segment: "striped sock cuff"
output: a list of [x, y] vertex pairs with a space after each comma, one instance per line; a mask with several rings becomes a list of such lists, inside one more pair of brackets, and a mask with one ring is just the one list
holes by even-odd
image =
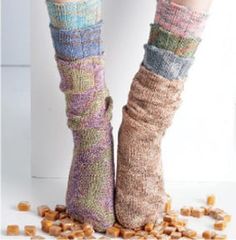
[[101, 22], [93, 26], [85, 29], [70, 30], [58, 29], [50, 25], [52, 40], [53, 38], [53, 43], [57, 56], [63, 59], [72, 60], [76, 59], [80, 59], [91, 56], [101, 55], [103, 52], [103, 47], [102, 43], [101, 34], [102, 23]]
[[151, 24], [151, 28], [148, 45], [153, 45], [159, 48], [165, 49], [171, 51], [175, 54], [181, 57], [193, 57], [196, 51], [201, 40], [200, 38], [186, 38], [172, 33], [163, 29], [163, 28], [156, 24]]
[[207, 14], [202, 12], [194, 11], [184, 6], [176, 4], [177, 3], [170, 2], [167, 0], [159, 0], [157, 6], [156, 14], [155, 19], [155, 23], [158, 24], [166, 30], [178, 35], [180, 35], [184, 37], [187, 37], [192, 36], [197, 37], [201, 36], [201, 34], [205, 26], [205, 23], [208, 16]]
[[102, 17], [101, 16], [101, 0], [84, 0], [73, 2], [56, 3], [52, 0], [48, 0], [46, 1], [51, 24], [54, 28], [70, 29], [68, 30], [85, 28], [91, 26], [101, 21]]
[[187, 77], [188, 71], [193, 62], [194, 58], [183, 58], [176, 55], [172, 52], [167, 50], [158, 48], [152, 45], [145, 44], [144, 49], [145, 47], [145, 53], [143, 63], [146, 68], [161, 76], [170, 80], [177, 79], [183, 79]]

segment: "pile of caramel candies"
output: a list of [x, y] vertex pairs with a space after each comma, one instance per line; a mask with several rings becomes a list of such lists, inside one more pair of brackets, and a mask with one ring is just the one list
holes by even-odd
[[[134, 229], [126, 229], [117, 223], [107, 229], [105, 234], [97, 239], [103, 240], [116, 238], [146, 240], [146, 239], [169, 240], [207, 240], [211, 239], [218, 240], [227, 240], [227, 235], [218, 233], [218, 232], [224, 230], [231, 220], [231, 216], [221, 209], [214, 207], [216, 199], [214, 195], [207, 196], [206, 206], [202, 207], [182, 207], [179, 213], [171, 209], [171, 198], [166, 202], [163, 217], [158, 223], [149, 223], [142, 227]], [[91, 239], [95, 239], [93, 226], [88, 223], [81, 223], [71, 218], [68, 214], [65, 206], [57, 204], [53, 210], [46, 205], [42, 205], [37, 208], [38, 215], [42, 218], [41, 223], [41, 230], [48, 235], [53, 236], [58, 240], [65, 240], [72, 239], [76, 240]], [[204, 216], [208, 216], [214, 219], [213, 230], [207, 230], [200, 234], [196, 231], [187, 227], [187, 222], [186, 217], [200, 218]], [[40, 240], [45, 239], [45, 237], [38, 235], [36, 226], [32, 225], [26, 225], [24, 228], [24, 235], [29, 237], [33, 240]], [[20, 229], [18, 225], [8, 225], [5, 233], [9, 236], [20, 236]], [[20, 211], [30, 211], [31, 207], [29, 202], [23, 201], [18, 204], [17, 209]], [[186, 218], [180, 218], [180, 215]]]

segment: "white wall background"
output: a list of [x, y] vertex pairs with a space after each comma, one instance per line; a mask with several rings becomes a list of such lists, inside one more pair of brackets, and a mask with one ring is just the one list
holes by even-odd
[[1, 13], [2, 21], [2, 64], [5, 65], [30, 65], [30, 0], [2, 0], [2, 9]]
[[[236, 145], [236, 70], [235, 66], [236, 44], [236, 31], [233, 31], [236, 20], [235, 10], [236, 4], [234, 0], [219, 1], [215, 0], [201, 46], [200, 47], [186, 85], [183, 97], [183, 104], [177, 113], [172, 126], [167, 133], [163, 143], [163, 160], [167, 180], [220, 181], [236, 181], [235, 171], [236, 167], [236, 157], [235, 153]], [[48, 26], [48, 19], [44, 0], [31, 1], [32, 8], [31, 21], [31, 44], [32, 86], [32, 175], [40, 177], [63, 177], [67, 176], [72, 155], [72, 138], [66, 126], [64, 95], [59, 91], [59, 77], [53, 56], [55, 52], [52, 48]], [[104, 0], [104, 17], [105, 23], [104, 32], [106, 55], [106, 71], [107, 83], [114, 101], [113, 121], [115, 140], [117, 136], [117, 132], [121, 119], [121, 109], [127, 100], [127, 96], [133, 75], [137, 70], [143, 55], [143, 50], [142, 46], [147, 40], [149, 29], [149, 24], [153, 18], [155, 6], [155, 0], [149, 1], [141, 0], [135, 5], [133, 0], [108, 1]], [[20, 62], [21, 54], [8, 54], [6, 47], [3, 59], [10, 59], [6, 63]], [[6, 29], [8, 36], [16, 37], [18, 33]], [[30, 23], [26, 21], [22, 26]], [[29, 41], [23, 39], [21, 43]], [[25, 56], [23, 62], [27, 62]]]

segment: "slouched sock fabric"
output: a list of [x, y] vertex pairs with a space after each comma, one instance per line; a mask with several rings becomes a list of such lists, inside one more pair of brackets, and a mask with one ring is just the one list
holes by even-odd
[[112, 101], [105, 83], [104, 62], [101, 34], [102, 21], [100, 12], [101, 10], [101, 0], [87, 0], [59, 3], [55, 3], [51, 0], [47, 2], [50, 19], [50, 27], [52, 39], [56, 54], [56, 60], [61, 79], [60, 84], [60, 89], [64, 93], [66, 101], [66, 112], [68, 120], [68, 126], [71, 130], [73, 135], [74, 145], [73, 158], [70, 170], [67, 188], [66, 199], [66, 203], [68, 212], [71, 217], [83, 223], [91, 223], [97, 232], [103, 232], [114, 223], [115, 219], [114, 214], [114, 175], [113, 144], [112, 127], [110, 122], [112, 115]]
[[194, 60], [194, 55], [201, 41], [200, 36], [205, 24], [207, 14], [193, 11], [183, 6], [173, 3], [168, 0], [158, 0], [157, 9], [154, 24], [151, 24], [151, 29], [148, 44], [144, 45], [145, 52], [143, 61], [138, 71], [133, 80], [130, 90], [127, 104], [123, 108], [123, 117], [118, 136], [118, 151], [117, 174], [116, 197], [115, 205], [117, 218], [120, 224], [127, 228], [134, 228], [143, 226], [151, 222], [155, 223], [163, 212], [166, 198], [162, 168], [161, 151], [161, 143], [167, 129], [171, 124], [173, 118], [181, 102], [181, 94], [184, 88], [184, 83], [188, 75], [189, 70]]

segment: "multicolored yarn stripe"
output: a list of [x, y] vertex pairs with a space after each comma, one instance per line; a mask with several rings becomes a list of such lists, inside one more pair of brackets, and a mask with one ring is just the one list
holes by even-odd
[[103, 232], [114, 223], [115, 219], [114, 212], [114, 165], [112, 127], [110, 122], [112, 117], [112, 101], [105, 83], [103, 51], [101, 32], [102, 23], [101, 18], [101, 0], [84, 0], [68, 2], [58, 4], [51, 1], [47, 1], [49, 13], [51, 21], [50, 28], [56, 55], [57, 64], [61, 79], [60, 86], [61, 91], [65, 94], [66, 104], [66, 112], [68, 120], [68, 127], [72, 130], [74, 142], [74, 150], [73, 159], [70, 170], [66, 196], [66, 203], [70, 216], [81, 222], [91, 223], [96, 231]]
[[160, 48], [168, 50], [181, 57], [193, 57], [202, 39], [198, 38], [187, 38], [180, 36], [174, 34], [170, 32], [163, 29], [163, 28], [156, 24], [151, 24], [151, 29], [148, 44], [156, 46], [158, 48]]
[[177, 35], [182, 35], [180, 36], [187, 37], [192, 36], [197, 37], [201, 36], [201, 34], [204, 28], [208, 15], [205, 13], [200, 12], [191, 10], [186, 7], [167, 0], [159, 0], [157, 5], [157, 9], [155, 19], [155, 23], [158, 24], [166, 30], [167, 30]]
[[182, 79], [186, 77], [189, 69], [193, 61], [193, 58], [183, 58], [176, 55], [172, 52], [167, 50], [158, 48], [152, 45], [145, 45], [145, 54], [144, 58], [143, 63], [147, 68], [147, 69], [151, 70], [157, 74], [162, 76], [170, 80], [177, 79]]
[[54, 47], [56, 52], [58, 56], [64, 59], [72, 60], [77, 59], [81, 59], [86, 57], [100, 55], [103, 53], [103, 49], [101, 35], [102, 22], [87, 28], [71, 30], [58, 29], [50, 25], [51, 33]]
[[112, 128], [110, 122], [112, 114], [112, 100], [105, 85], [104, 76], [104, 62], [101, 56], [97, 56], [71, 62], [65, 61], [57, 58], [57, 62], [61, 77], [60, 89], [66, 94], [68, 125], [73, 132], [74, 142], [75, 146], [73, 160], [71, 167], [68, 185], [66, 201], [70, 215], [82, 222], [91, 222], [97, 231], [104, 231], [106, 228], [114, 223], [114, 176], [113, 151]]
[[56, 3], [52, 0], [47, 0], [47, 5], [50, 18], [50, 21], [53, 26], [57, 28], [68, 29], [79, 29], [88, 27], [96, 24], [102, 20], [101, 11], [101, 0], [83, 0], [71, 2], [57, 3]]

